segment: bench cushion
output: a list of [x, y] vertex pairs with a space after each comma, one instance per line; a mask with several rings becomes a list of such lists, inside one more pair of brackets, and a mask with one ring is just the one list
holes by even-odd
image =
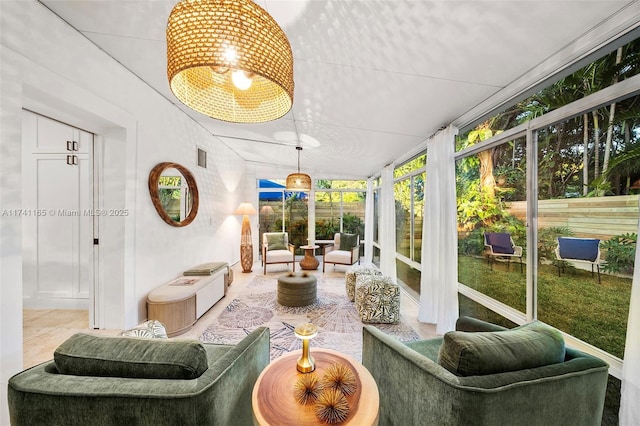
[[212, 275], [220, 270], [224, 268], [228, 268], [228, 263], [224, 262], [207, 262], [209, 263], [204, 263], [197, 266], [188, 270], [183, 272], [183, 275], [188, 276], [197, 275], [195, 276], [202, 275]]
[[164, 379], [195, 379], [204, 373], [208, 367], [207, 354], [205, 349], [199, 341], [100, 336], [81, 333], [77, 333], [61, 344], [54, 352], [54, 359], [56, 367], [60, 373], [69, 375], [86, 376], [139, 378]]

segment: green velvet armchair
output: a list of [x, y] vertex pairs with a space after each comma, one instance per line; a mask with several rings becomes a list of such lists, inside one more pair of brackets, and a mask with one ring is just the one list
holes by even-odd
[[[403, 344], [374, 327], [364, 326], [362, 364], [370, 371], [377, 383], [380, 394], [379, 425], [541, 425], [600, 425], [602, 416], [608, 373], [608, 363], [576, 350], [565, 348], [561, 334], [545, 324], [536, 322], [533, 327], [548, 333], [539, 338], [527, 338], [518, 342], [519, 347], [506, 349], [499, 347], [509, 334], [515, 335], [532, 332], [523, 326], [510, 330], [472, 318], [462, 317], [457, 320], [456, 330], [473, 333], [449, 332], [443, 337]], [[533, 362], [546, 365], [519, 369], [526, 365], [532, 345], [553, 345], [551, 350], [544, 348], [533, 355]], [[484, 365], [474, 365], [479, 358], [460, 360], [471, 352], [476, 356], [482, 352], [490, 360]], [[490, 373], [500, 367], [498, 359], [505, 357], [510, 371]], [[449, 349], [440, 348], [453, 343], [460, 350], [453, 355]], [[467, 369], [467, 374], [454, 374], [454, 368]], [[479, 351], [472, 347], [474, 340], [480, 341]]]
[[54, 359], [14, 375], [8, 382], [8, 399], [11, 425], [90, 425], [94, 426], [131, 425], [252, 425], [252, 389], [259, 375], [269, 362], [269, 329], [262, 327], [252, 332], [236, 345], [222, 345], [204, 344], [194, 340], [154, 339], [97, 336], [79, 333], [66, 340], [55, 352]]

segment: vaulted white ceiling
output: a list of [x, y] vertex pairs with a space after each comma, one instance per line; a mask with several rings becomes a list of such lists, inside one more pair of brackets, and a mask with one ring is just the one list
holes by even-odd
[[[234, 124], [216, 120], [193, 111], [181, 104], [170, 91], [167, 80], [165, 31], [167, 18], [177, 0], [39, 0], [46, 6], [202, 125], [242, 157], [273, 178], [281, 178], [297, 164], [295, 134], [304, 135], [301, 168], [315, 177], [338, 178], [363, 178], [379, 172], [385, 164], [416, 152], [440, 127], [452, 123], [464, 125], [478, 118], [481, 113], [534, 86], [560, 68], [574, 63], [610, 41], [620, 32], [636, 26], [640, 16], [638, 0], [462, 1], [392, 0], [257, 0], [275, 19], [287, 34], [293, 50], [295, 91], [293, 108], [283, 118], [262, 124]], [[305, 143], [307, 136], [318, 142]]]

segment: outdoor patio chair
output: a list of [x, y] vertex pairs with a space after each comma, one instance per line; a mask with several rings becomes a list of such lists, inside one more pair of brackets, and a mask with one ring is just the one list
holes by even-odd
[[558, 262], [558, 275], [561, 276], [561, 270], [564, 270], [565, 263], [568, 261], [582, 263], [587, 263], [591, 265], [592, 277], [594, 274], [594, 265], [596, 266], [598, 277], [598, 283], [601, 283], [600, 270], [599, 266], [600, 262], [600, 239], [567, 237], [558, 237], [555, 252]]
[[504, 233], [488, 232], [484, 234], [484, 242], [486, 255], [491, 266], [493, 269], [493, 261], [497, 258], [506, 258], [508, 263], [508, 269], [510, 266], [510, 258], [519, 258], [521, 272], [523, 272], [522, 256], [523, 252], [523, 247], [515, 245], [509, 233]]

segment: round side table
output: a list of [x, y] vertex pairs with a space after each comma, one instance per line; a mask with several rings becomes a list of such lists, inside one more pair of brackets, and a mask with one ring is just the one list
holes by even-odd
[[315, 257], [315, 250], [320, 247], [316, 245], [306, 245], [304, 246], [300, 246], [304, 251], [304, 258], [300, 260], [300, 265], [301, 269], [306, 270], [316, 270], [319, 265], [319, 261]]
[[[316, 417], [313, 405], [301, 405], [295, 399], [293, 393], [295, 384], [298, 378], [305, 374], [297, 372], [296, 364], [302, 350], [298, 350], [282, 356], [268, 365], [261, 373], [254, 386], [252, 396], [252, 404], [255, 424], [280, 426], [289, 425], [326, 425]], [[349, 356], [333, 350], [312, 347], [310, 353], [315, 361], [316, 368], [313, 374], [321, 378], [326, 368], [337, 362], [348, 365], [355, 374], [357, 382], [357, 389], [355, 393], [347, 398], [349, 402], [350, 411], [346, 420], [339, 424], [357, 426], [378, 424], [379, 396], [378, 389], [375, 381], [367, 369], [360, 363]]]

